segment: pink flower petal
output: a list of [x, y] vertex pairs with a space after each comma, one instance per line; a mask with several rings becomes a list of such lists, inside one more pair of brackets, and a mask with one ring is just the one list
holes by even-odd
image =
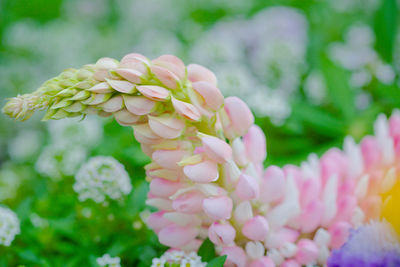
[[123, 97], [125, 104], [126, 108], [132, 113], [136, 115], [146, 115], [152, 111], [155, 105], [155, 102], [142, 96], [130, 96], [124, 95]]
[[194, 121], [198, 121], [201, 119], [201, 115], [197, 109], [196, 108], [196, 107], [189, 103], [184, 102], [176, 99], [172, 97], [172, 103], [177, 113], [190, 120]]
[[194, 82], [192, 85], [193, 88], [198, 94], [202, 96], [207, 106], [211, 108], [213, 110], [217, 110], [222, 106], [224, 102], [224, 98], [222, 94], [218, 88], [214, 85], [210, 83], [204, 81], [200, 81], [198, 82]]
[[138, 91], [146, 97], [153, 100], [158, 101], [165, 101], [169, 99], [169, 96], [170, 92], [166, 89], [163, 87], [152, 85], [140, 85], [142, 86], [137, 86]]
[[196, 64], [191, 64], [187, 66], [188, 74], [188, 79], [192, 82], [205, 81], [210, 83], [215, 86], [217, 85], [217, 79], [214, 73], [208, 69], [200, 65]]
[[219, 177], [218, 167], [216, 163], [215, 162], [206, 160], [197, 164], [191, 165], [186, 165], [183, 169], [185, 175], [191, 180], [198, 183], [208, 183], [214, 181], [216, 181]]

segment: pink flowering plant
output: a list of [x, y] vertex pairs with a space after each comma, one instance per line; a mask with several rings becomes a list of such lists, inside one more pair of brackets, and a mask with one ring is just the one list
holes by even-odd
[[[169, 248], [168, 254], [153, 260], [152, 266], [206, 266], [223, 266], [253, 267], [326, 265], [330, 256], [348, 240], [350, 231], [370, 220], [387, 219], [396, 228], [395, 222], [383, 212], [390, 206], [391, 192], [397, 185], [400, 130], [400, 114], [395, 111], [389, 120], [382, 114], [375, 122], [375, 136], [367, 136], [358, 144], [350, 137], [345, 140], [344, 149], [330, 149], [320, 158], [313, 154], [299, 166], [287, 165], [280, 167], [271, 165], [264, 169], [263, 163], [266, 158], [266, 140], [262, 129], [254, 124], [254, 116], [248, 107], [240, 98], [223, 96], [218, 87], [217, 77], [208, 68], [195, 64], [185, 65], [178, 57], [166, 55], [151, 60], [140, 54], [133, 53], [125, 56], [119, 61], [109, 58], [101, 58], [94, 64], [86, 65], [79, 69], [67, 69], [58, 76], [45, 82], [37, 91], [11, 98], [3, 109], [4, 113], [16, 119], [26, 120], [37, 110], [46, 110], [43, 120], [53, 120], [94, 115], [114, 118], [120, 125], [132, 128], [135, 139], [139, 142], [142, 150], [152, 161], [145, 166], [146, 180], [150, 184], [146, 204], [155, 210], [144, 218], [147, 226], [157, 234], [159, 242]], [[123, 168], [109, 159], [82, 168], [76, 185], [83, 199], [91, 198], [100, 201], [120, 198], [132, 189]], [[118, 176], [118, 181], [106, 178]]]

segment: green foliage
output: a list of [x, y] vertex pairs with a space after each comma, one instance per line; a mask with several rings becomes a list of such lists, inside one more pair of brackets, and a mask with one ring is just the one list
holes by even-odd
[[206, 266], [207, 267], [223, 267], [224, 263], [225, 263], [226, 259], [227, 256], [225, 255], [223, 256], [222, 256], [215, 258], [209, 262]]
[[200, 247], [198, 251], [198, 255], [202, 258], [202, 261], [207, 262], [208, 262], [214, 258], [216, 256], [214, 244], [207, 238], [204, 241]]
[[394, 49], [398, 18], [397, 17], [399, 12], [397, 6], [397, 0], [382, 0], [380, 7], [377, 11], [375, 15], [374, 26], [376, 37], [376, 48], [378, 52], [384, 60], [388, 62], [392, 62], [393, 58], [393, 53]]

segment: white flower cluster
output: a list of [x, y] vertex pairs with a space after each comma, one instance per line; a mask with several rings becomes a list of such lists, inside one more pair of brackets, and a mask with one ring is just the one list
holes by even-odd
[[78, 193], [80, 202], [89, 199], [91, 199], [98, 203], [104, 202], [107, 197], [114, 200], [120, 199], [131, 192], [132, 187], [129, 176], [123, 165], [113, 158], [111, 157], [98, 156], [92, 158], [86, 163], [82, 165], [75, 177], [76, 181], [73, 187], [76, 192]]
[[368, 13], [375, 11], [379, 6], [381, 2], [380, 0], [330, 0], [329, 2], [332, 7], [338, 12], [343, 13], [349, 13], [353, 12], [362, 11]]
[[301, 80], [301, 75], [305, 69], [304, 60], [308, 39], [307, 34], [308, 24], [304, 15], [299, 11], [293, 8], [283, 7], [278, 6], [265, 9], [256, 14], [251, 20], [245, 20], [223, 21], [218, 23], [201, 37], [193, 47], [190, 53], [191, 61], [208, 66], [216, 73], [219, 83], [219, 87], [225, 95], [235, 95], [243, 98], [259, 116], [269, 116], [272, 121], [279, 124], [290, 114], [290, 105], [288, 101], [300, 84]]
[[60, 144], [48, 144], [41, 152], [35, 165], [36, 170], [43, 175], [47, 176], [56, 181], [61, 179], [65, 175], [71, 176], [76, 172], [82, 162], [84, 162], [87, 156], [87, 152], [84, 147], [71, 145], [70, 147]]
[[9, 209], [5, 207], [0, 206], [0, 245], [10, 246], [16, 235], [20, 233], [20, 225], [19, 220], [15, 213]]
[[87, 116], [84, 121], [79, 118], [68, 118], [61, 120], [52, 120], [48, 122], [48, 129], [52, 143], [67, 145], [78, 145], [89, 146], [96, 145], [103, 136], [103, 128], [101, 123], [97, 117], [93, 116]]
[[112, 257], [108, 254], [103, 255], [103, 256], [96, 259], [97, 264], [102, 267], [121, 267], [120, 262], [120, 258], [118, 257]]
[[20, 175], [15, 172], [12, 168], [8, 167], [7, 167], [5, 163], [0, 170], [0, 202], [1, 202], [7, 199], [12, 199], [16, 196], [17, 192], [21, 185], [24, 178], [23, 175]]
[[391, 84], [394, 82], [396, 75], [392, 67], [382, 61], [377, 53], [374, 49], [375, 37], [373, 31], [368, 25], [360, 24], [355, 24], [348, 29], [345, 36], [345, 43], [333, 43], [330, 47], [329, 52], [331, 59], [338, 63], [343, 67], [352, 72], [351, 83], [354, 87], [358, 87], [360, 88], [368, 85], [374, 77], [382, 83], [385, 84]]
[[204, 267], [208, 264], [201, 261], [201, 257], [199, 256], [194, 252], [186, 253], [182, 251], [170, 251], [172, 252], [167, 252], [163, 254], [160, 258], [153, 258], [151, 267], [165, 267], [169, 266], [192, 267]]
[[17, 134], [13, 139], [9, 141], [8, 146], [8, 151], [10, 156], [12, 160], [17, 161], [23, 161], [27, 160], [33, 156], [37, 154], [40, 149], [41, 143], [41, 136], [39, 131], [31, 129], [23, 129], [17, 133]]
[[83, 121], [79, 122], [79, 118], [71, 118], [58, 121], [53, 121], [49, 122], [48, 127], [51, 142], [41, 152], [35, 166], [36, 170], [40, 173], [49, 177], [54, 180], [60, 180], [64, 174], [70, 176], [75, 174], [81, 164], [86, 160], [89, 148], [97, 144], [103, 135], [103, 130], [101, 122], [95, 117], [89, 116]]

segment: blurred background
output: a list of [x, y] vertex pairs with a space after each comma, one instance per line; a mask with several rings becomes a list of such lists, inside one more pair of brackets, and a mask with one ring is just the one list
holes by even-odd
[[[0, 98], [2, 106], [8, 97], [33, 91], [42, 83], [68, 67], [78, 67], [106, 56], [118, 59], [130, 52], [139, 52], [151, 58], [168, 53], [181, 57], [186, 64], [197, 63], [205, 65], [216, 73], [220, 89], [226, 95], [237, 95], [247, 102], [255, 114], [257, 123], [264, 131], [267, 137], [268, 156], [266, 165], [300, 164], [312, 151], [319, 155], [331, 147], [340, 147], [345, 136], [350, 135], [357, 140], [372, 132], [373, 123], [378, 113], [389, 114], [400, 105], [400, 54], [399, 1], [393, 0], [213, 0], [193, 1], [175, 0], [0, 0]], [[109, 119], [89, 118], [82, 122], [70, 119], [45, 123], [40, 121], [41, 113], [24, 123], [18, 123], [0, 114], [0, 202], [15, 211], [20, 219], [22, 232], [10, 247], [0, 247], [0, 266], [96, 266], [95, 259], [105, 253], [121, 256], [124, 266], [148, 266], [152, 259], [165, 249], [142, 223], [148, 209], [144, 203], [147, 189], [143, 167], [149, 160], [141, 151], [129, 128], [124, 128]], [[134, 190], [121, 202], [111, 202], [103, 206], [90, 201], [80, 202], [72, 187], [75, 173], [83, 163], [95, 155], [113, 156], [124, 165], [130, 176]]]

